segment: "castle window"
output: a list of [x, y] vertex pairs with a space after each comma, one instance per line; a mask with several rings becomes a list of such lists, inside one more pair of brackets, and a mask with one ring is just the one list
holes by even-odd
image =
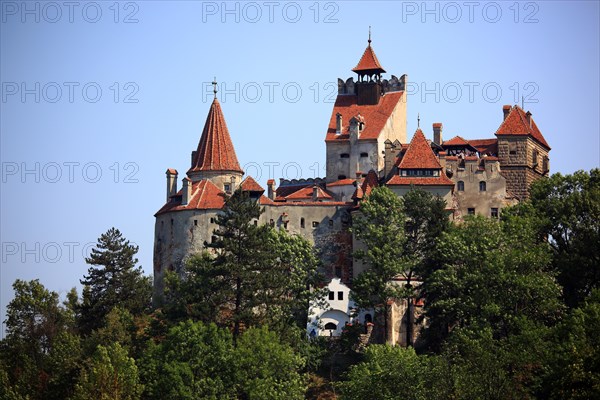
[[305, 228], [305, 220], [306, 219], [302, 218], [300, 220], [300, 226], [301, 228]]
[[510, 142], [509, 145], [509, 154], [512, 155], [516, 155], [517, 153], [517, 143], [515, 142]]
[[537, 149], [534, 149], [532, 153], [533, 165], [534, 169], [538, 164], [538, 153]]
[[543, 173], [545, 173], [549, 171], [549, 158], [546, 156], [544, 156], [543, 161]]
[[194, 222], [194, 226], [197, 226], [198, 221], [195, 219]]
[[498, 218], [499, 214], [498, 212], [498, 208], [491, 208], [491, 212], [490, 214], [492, 218]]
[[174, 219], [172, 219], [170, 221], [172, 227], [174, 224]]
[[346, 179], [346, 175], [338, 175], [338, 180], [341, 180]]
[[338, 297], [337, 295], [338, 300], [342, 300], [344, 299], [344, 295], [343, 291], [338, 291]]
[[475, 208], [468, 208], [468, 215], [475, 215]]
[[215, 243], [217, 241], [217, 237], [213, 235], [211, 238], [211, 243]]
[[210, 223], [213, 223], [213, 225], [216, 221], [214, 217], [211, 217], [210, 219]]
[[335, 323], [331, 322], [330, 322], [325, 325], [325, 330], [335, 330], [337, 329], [337, 325]]
[[362, 158], [364, 158], [368, 157], [368, 153], [364, 152], [360, 154], [361, 159]]
[[275, 225], [274, 220], [272, 219], [270, 219], [270, 223], [269, 221], [271, 227], [274, 227]]
[[320, 222], [314, 221], [312, 223], [312, 227], [314, 228], [318, 227], [319, 223]]
[[348, 158], [351, 156], [347, 153], [341, 153], [340, 156], [340, 158]]
[[335, 269], [335, 275], [337, 278], [341, 278], [342, 276], [342, 268], [340, 266], [336, 266]]
[[457, 190], [462, 192], [463, 190], [464, 192], [464, 182], [462, 181], [458, 181], [457, 184]]
[[257, 226], [258, 224], [258, 220], [254, 220], [254, 226]]
[[330, 291], [328, 295], [329, 300], [335, 300], [335, 293], [332, 291]]
[[479, 191], [486, 191], [487, 186], [485, 181], [480, 181], [479, 184]]
[[333, 219], [330, 219], [329, 222], [329, 227], [333, 227], [334, 223]]

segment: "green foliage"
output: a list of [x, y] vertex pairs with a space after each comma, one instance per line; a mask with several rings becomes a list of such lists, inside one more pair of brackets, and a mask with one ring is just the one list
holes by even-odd
[[575, 307], [583, 302], [595, 288], [600, 288], [600, 169], [594, 169], [589, 172], [578, 171], [571, 175], [554, 174], [548, 179], [542, 179], [535, 182], [530, 189], [530, 202], [542, 221], [541, 233], [548, 236], [554, 252], [553, 266], [558, 273], [558, 279], [564, 290], [565, 301], [568, 306]]
[[303, 366], [303, 360], [288, 346], [281, 343], [279, 338], [274, 332], [270, 332], [266, 327], [250, 329], [243, 334], [238, 342], [234, 353], [236, 372], [236, 381], [238, 388], [238, 398], [261, 400], [290, 399], [303, 399], [307, 380], [298, 372]]
[[585, 399], [600, 398], [600, 335], [600, 290], [594, 290], [592, 294], [581, 308], [574, 309], [568, 317], [557, 327], [555, 340], [557, 344], [550, 361], [551, 371], [546, 379], [544, 396], [553, 399]]
[[472, 327], [476, 329], [491, 329], [495, 338], [502, 338], [519, 331], [520, 318], [526, 318], [542, 324], [549, 324], [556, 320], [561, 310], [559, 288], [552, 276], [547, 273], [550, 256], [547, 244], [536, 242], [533, 223], [526, 218], [514, 218], [501, 222], [478, 217], [468, 219], [442, 236], [438, 245], [442, 266], [424, 280], [424, 289], [427, 294], [425, 313], [430, 323], [424, 335], [433, 347], [437, 348], [453, 327]]
[[217, 252], [214, 256], [206, 252], [190, 257], [182, 276], [174, 273], [168, 274], [165, 292], [166, 302], [163, 313], [170, 324], [191, 319], [233, 328], [234, 338], [238, 337], [241, 326], [267, 325], [282, 335], [292, 335], [294, 327], [305, 327], [309, 301], [321, 293], [310, 290], [320, 280], [317, 271], [318, 262], [311, 244], [302, 237], [268, 227], [255, 225], [253, 221], [260, 216], [261, 210], [257, 202], [247, 196], [244, 192], [236, 191], [226, 202], [223, 214], [216, 219], [219, 227], [214, 233], [216, 240], [208, 246]]
[[372, 345], [367, 348], [365, 361], [352, 367], [349, 372], [346, 381], [340, 384], [344, 399], [353, 399], [360, 400], [364, 399], [385, 400], [389, 399], [416, 400], [443, 399], [451, 398], [452, 387], [447, 384], [446, 366], [434, 357], [418, 356], [412, 348], [393, 347], [386, 345]]
[[80, 282], [84, 287], [82, 304], [78, 305], [77, 310], [80, 316], [80, 329], [83, 334], [88, 334], [95, 329], [99, 328], [105, 317], [114, 307], [118, 306], [129, 311], [134, 315], [139, 315], [149, 309], [151, 298], [152, 288], [150, 278], [143, 275], [142, 268], [135, 266], [138, 260], [134, 257], [139, 247], [130, 244], [122, 235], [118, 229], [112, 228], [99, 237], [97, 247], [93, 248], [90, 257], [85, 260], [91, 265], [86, 276]]
[[0, 348], [0, 356], [5, 367], [6, 377], [10, 383], [11, 391], [23, 397], [33, 399], [49, 398], [44, 395], [47, 390], [50, 381], [54, 378], [60, 381], [60, 371], [54, 371], [50, 369], [52, 359], [56, 354], [55, 346], [61, 337], [69, 328], [68, 324], [69, 320], [67, 311], [60, 306], [57, 292], [48, 291], [38, 280], [26, 281], [16, 280], [13, 285], [15, 296], [7, 307], [6, 331], [7, 335]]
[[235, 398], [234, 377], [234, 359], [232, 337], [228, 331], [217, 328], [214, 324], [205, 325], [200, 322], [187, 321], [179, 324], [171, 329], [163, 342], [158, 345], [150, 345], [140, 365], [142, 369], [141, 374], [146, 385], [144, 398], [151, 399], [220, 399]]
[[265, 328], [251, 328], [242, 334], [234, 347], [232, 334], [228, 330], [220, 329], [214, 324], [205, 325], [204, 323], [187, 321], [172, 328], [162, 343], [150, 346], [142, 362], [142, 375], [146, 384], [145, 398], [152, 399], [174, 398], [179, 399], [286, 399], [303, 398], [305, 384], [303, 376], [298, 372], [303, 367], [303, 360], [287, 345], [282, 343], [276, 334]]
[[99, 345], [93, 356], [88, 360], [88, 364], [81, 372], [75, 391], [73, 400], [131, 400], [140, 399], [143, 388], [139, 381], [138, 372], [134, 359], [129, 357], [126, 350], [121, 347], [117, 342], [107, 347]]
[[390, 284], [391, 279], [403, 273], [406, 269], [408, 262], [404, 256], [404, 246], [406, 239], [404, 229], [405, 221], [402, 200], [386, 187], [376, 187], [360, 206], [360, 212], [354, 219], [352, 230], [357, 239], [362, 242], [364, 248], [355, 250], [354, 257], [369, 267], [353, 280], [352, 298], [360, 308], [375, 308], [378, 313], [384, 312], [384, 318], [387, 328], [387, 299], [401, 297], [402, 289], [395, 285]]

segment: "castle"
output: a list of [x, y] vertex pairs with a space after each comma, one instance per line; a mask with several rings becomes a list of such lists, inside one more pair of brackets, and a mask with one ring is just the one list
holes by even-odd
[[[526, 198], [530, 184], [549, 173], [549, 146], [530, 114], [518, 106], [503, 106], [499, 127], [492, 138], [468, 139], [457, 136], [445, 141], [442, 136], [443, 124], [434, 122], [432, 139], [428, 140], [419, 126], [408, 142], [406, 128], [406, 91], [407, 76], [383, 78], [385, 71], [377, 59], [369, 38], [368, 45], [353, 71], [358, 77], [338, 81], [338, 93], [325, 136], [326, 152], [326, 178], [320, 179], [280, 180], [278, 187], [272, 179], [268, 181], [266, 191], [250, 176], [246, 176], [240, 167], [221, 106], [216, 96], [211, 105], [197, 149], [191, 153], [191, 165], [178, 190], [178, 172], [172, 168], [166, 171], [166, 203], [155, 215], [154, 274], [155, 293], [162, 293], [164, 273], [168, 270], [182, 271], [186, 257], [204, 250], [204, 243], [212, 240], [216, 217], [224, 205], [223, 193], [231, 194], [239, 187], [263, 207], [264, 211], [257, 223], [270, 225], [303, 236], [318, 247], [330, 249], [322, 255], [329, 284], [329, 308], [312, 310], [308, 330], [319, 335], [339, 335], [345, 323], [350, 322], [353, 303], [349, 297], [351, 280], [366, 268], [351, 258], [352, 247], [357, 245], [349, 232], [352, 216], [360, 202], [375, 186], [385, 185], [401, 197], [414, 185], [444, 198], [450, 218], [458, 221], [466, 214], [478, 214], [497, 219], [502, 208]], [[400, 301], [393, 305], [388, 337], [393, 344], [404, 344], [406, 324], [406, 305]], [[361, 322], [372, 320], [371, 312], [363, 310], [357, 317]]]

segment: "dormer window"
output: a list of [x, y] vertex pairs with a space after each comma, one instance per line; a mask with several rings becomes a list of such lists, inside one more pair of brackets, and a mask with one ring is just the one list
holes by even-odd
[[231, 185], [229, 184], [224, 184], [224, 191], [229, 194], [231, 193]]

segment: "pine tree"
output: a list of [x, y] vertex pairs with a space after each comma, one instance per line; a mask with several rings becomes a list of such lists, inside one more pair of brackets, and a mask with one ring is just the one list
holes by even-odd
[[79, 325], [82, 333], [87, 334], [100, 327], [105, 317], [116, 305], [136, 316], [144, 312], [150, 307], [152, 289], [150, 279], [143, 275], [142, 268], [136, 266], [138, 261], [135, 257], [139, 247], [133, 245], [123, 237], [118, 229], [112, 228], [99, 237], [97, 247], [92, 250], [90, 257], [86, 258], [86, 262], [91, 265], [86, 276], [80, 281], [84, 286], [82, 303], [79, 307], [80, 321]]

